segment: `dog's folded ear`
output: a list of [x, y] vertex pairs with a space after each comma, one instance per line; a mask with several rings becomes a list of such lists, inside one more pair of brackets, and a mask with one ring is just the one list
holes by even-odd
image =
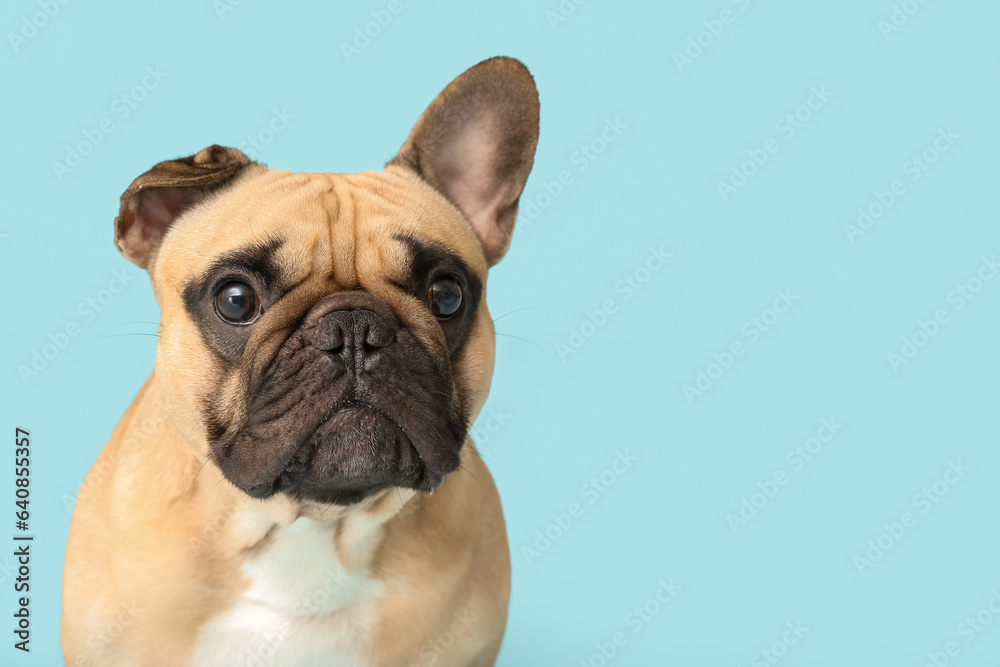
[[423, 112], [398, 154], [389, 164], [411, 168], [457, 206], [472, 223], [481, 241], [488, 264], [493, 265], [503, 257], [509, 245], [517, 215], [518, 203], [532, 166], [539, 133], [539, 100], [533, 77], [521, 62], [513, 58], [496, 57], [477, 64], [452, 81]]
[[115, 220], [115, 245], [127, 259], [142, 268], [147, 269], [164, 235], [177, 216], [201, 198], [231, 180], [252, 163], [245, 154], [234, 148], [212, 145], [194, 155], [179, 159], [160, 162], [134, 180], [121, 197], [119, 213]]

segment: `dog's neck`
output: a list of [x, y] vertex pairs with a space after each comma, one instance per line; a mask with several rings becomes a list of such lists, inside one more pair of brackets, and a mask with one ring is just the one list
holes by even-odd
[[378, 550], [387, 524], [394, 521], [405, 521], [407, 516], [419, 511], [424, 498], [412, 490], [394, 488], [381, 491], [359, 503], [348, 506], [341, 506], [302, 501], [281, 493], [263, 501], [249, 497], [226, 480], [212, 462], [207, 462], [192, 491], [197, 495], [207, 495], [222, 511], [216, 523], [224, 524], [212, 529], [227, 533], [223, 543], [252, 559], [256, 552], [262, 553], [275, 548], [283, 548], [279, 543], [298, 541], [302, 535], [308, 535], [314, 548], [327, 542], [346, 573], [366, 573]]
[[368, 501], [352, 507], [314, 506], [279, 497], [265, 501], [255, 500], [234, 489], [240, 499], [229, 506], [230, 516], [222, 543], [234, 568], [239, 569], [241, 584], [228, 609], [214, 617], [200, 629], [192, 665], [251, 664], [251, 657], [263, 651], [262, 636], [271, 646], [281, 646], [281, 654], [296, 664], [306, 664], [314, 645], [333, 642], [343, 665], [361, 665], [364, 646], [377, 619], [376, 606], [387, 590], [373, 566], [388, 533], [387, 523], [400, 519], [420, 503], [421, 498], [391, 490], [377, 495]]

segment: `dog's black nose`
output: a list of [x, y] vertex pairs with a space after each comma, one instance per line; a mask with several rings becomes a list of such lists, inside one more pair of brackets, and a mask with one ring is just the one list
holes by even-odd
[[317, 324], [312, 337], [312, 343], [316, 348], [339, 355], [350, 372], [369, 372], [377, 362], [379, 350], [392, 344], [395, 339], [395, 330], [383, 317], [371, 310], [361, 309], [333, 310], [321, 318]]

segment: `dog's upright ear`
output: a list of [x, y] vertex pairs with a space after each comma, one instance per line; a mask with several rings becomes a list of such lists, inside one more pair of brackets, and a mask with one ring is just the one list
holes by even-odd
[[252, 163], [245, 154], [234, 148], [212, 145], [194, 155], [179, 159], [160, 162], [134, 180], [121, 197], [119, 213], [115, 220], [115, 245], [127, 259], [142, 268], [148, 268], [164, 235], [177, 216], [205, 195], [234, 178]]
[[495, 57], [477, 64], [452, 81], [431, 103], [418, 120], [398, 154], [389, 164], [403, 166], [413, 170], [457, 206], [472, 223], [481, 241], [488, 264], [492, 266], [502, 258], [508, 248], [517, 216], [518, 203], [532, 166], [539, 133], [539, 100], [533, 77], [521, 62], [513, 58]]

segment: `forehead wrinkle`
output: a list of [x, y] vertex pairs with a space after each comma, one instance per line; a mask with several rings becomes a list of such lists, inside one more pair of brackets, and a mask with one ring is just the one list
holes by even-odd
[[356, 247], [357, 202], [349, 185], [335, 175], [329, 174], [330, 187], [325, 194], [331, 201], [326, 207], [330, 246], [329, 250], [332, 261], [332, 281], [344, 288], [350, 288], [357, 284]]

